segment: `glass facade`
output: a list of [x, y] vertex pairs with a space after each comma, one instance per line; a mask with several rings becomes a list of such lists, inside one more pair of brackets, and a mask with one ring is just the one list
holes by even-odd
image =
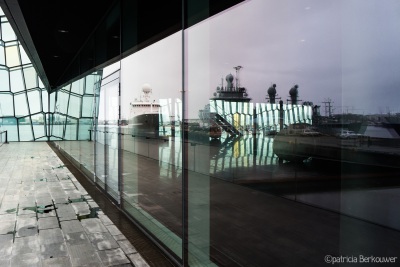
[[[322, 266], [333, 263], [343, 264], [394, 257], [400, 258], [400, 215], [396, 202], [399, 197], [400, 121], [398, 98], [400, 59], [400, 18], [396, 12], [400, 7], [399, 1], [271, 1], [259, 0], [245, 1], [216, 15], [207, 1], [187, 0], [182, 2], [184, 11], [181, 29], [150, 45], [141, 47], [129, 54], [125, 44], [139, 35], [141, 26], [130, 20], [124, 12], [135, 7], [122, 0], [99, 29], [93, 41], [104, 44], [104, 50], [121, 59], [63, 87], [53, 94], [46, 94], [7, 22], [2, 16], [0, 52], [0, 96], [2, 127], [15, 132], [11, 140], [37, 140], [49, 136], [89, 178], [138, 224], [177, 263], [184, 266]], [[102, 41], [101, 30], [111, 24], [113, 32], [122, 33], [120, 46]], [[214, 15], [199, 22], [202, 12]]]

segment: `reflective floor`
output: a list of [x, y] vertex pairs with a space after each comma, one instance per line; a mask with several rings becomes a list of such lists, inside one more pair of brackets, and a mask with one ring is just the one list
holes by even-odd
[[[193, 216], [189, 218], [191, 224], [196, 226], [189, 229], [191, 234], [196, 237], [193, 241], [201, 243], [202, 225], [209, 224], [209, 256], [214, 264], [224, 266], [264, 266], [267, 261], [269, 266], [324, 266], [324, 255], [372, 255], [382, 257], [398, 257], [400, 249], [399, 214], [396, 200], [399, 192], [398, 169], [349, 166], [339, 163], [306, 162], [300, 165], [287, 162], [280, 165], [275, 155], [267, 150], [254, 158], [245, 151], [234, 150], [242, 144], [231, 144], [231, 150], [227, 149], [228, 145], [197, 143], [188, 147], [191, 159], [197, 157], [203, 159], [189, 164], [188, 177], [191, 184], [190, 194], [195, 196], [189, 203]], [[126, 202], [126, 209], [137, 215], [137, 210], [163, 225], [158, 231], [170, 231], [169, 236], [182, 237], [182, 185], [181, 167], [173, 164], [175, 158], [181, 157], [180, 145], [170, 139], [166, 141], [142, 140], [130, 146], [130, 151], [122, 150], [119, 160], [123, 169], [122, 177], [123, 187], [122, 197]], [[93, 150], [94, 142], [58, 142], [69, 153], [88, 168], [93, 167], [88, 151]], [[171, 240], [164, 239], [163, 242], [170, 245]], [[156, 152], [149, 148], [157, 148]]]

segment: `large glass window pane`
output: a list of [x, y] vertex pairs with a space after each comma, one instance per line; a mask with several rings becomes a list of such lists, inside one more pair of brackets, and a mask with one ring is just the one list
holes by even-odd
[[121, 133], [122, 160], [131, 164], [123, 164], [123, 196], [124, 205], [130, 214], [149, 230], [180, 259], [182, 248], [182, 215], [181, 211], [182, 199], [181, 185], [182, 181], [182, 145], [181, 136], [183, 132], [181, 127], [182, 123], [181, 102], [182, 67], [181, 32], [170, 36], [122, 60], [121, 67], [121, 116], [122, 120]]
[[66, 128], [65, 136], [65, 140], [77, 140], [77, 120], [73, 118], [68, 117], [67, 119]]
[[0, 94], [0, 117], [9, 117], [14, 116], [14, 112], [13, 97], [11, 94]]
[[19, 92], [25, 90], [24, 81], [22, 74], [22, 70], [20, 69], [15, 69], [17, 70], [13, 70], [10, 72], [11, 86], [11, 91], [14, 92]]
[[95, 83], [97, 80], [97, 76], [95, 75], [87, 75], [85, 79], [85, 94], [94, 94], [94, 89]]
[[70, 95], [67, 93], [63, 91], [58, 91], [57, 94], [57, 99], [56, 103], [55, 112], [58, 112], [62, 114], [67, 114], [68, 107], [68, 103]]
[[2, 23], [1, 22], [2, 32], [2, 40], [5, 42], [9, 41], [16, 40], [16, 37], [14, 31], [13, 31], [11, 26], [10, 23], [6, 22]]
[[41, 97], [40, 91], [36, 90], [32, 91], [27, 92], [29, 104], [30, 112], [32, 114], [37, 113], [42, 111], [41, 106]]
[[20, 57], [18, 47], [17, 45], [13, 45], [15, 46], [11, 46], [5, 47], [6, 57], [6, 64], [8, 67], [12, 67], [16, 66], [21, 65]]
[[71, 92], [78, 94], [83, 94], [83, 88], [84, 84], [82, 80], [83, 79], [80, 79], [72, 83], [71, 88]]
[[[5, 117], [7, 118], [2, 118], [0, 119], [1, 123], [1, 130], [3, 131], [7, 131], [8, 137], [8, 141], [19, 141], [18, 137], [18, 133], [17, 120], [15, 117]], [[2, 137], [5, 138], [5, 136]]]
[[19, 45], [19, 48], [21, 56], [22, 64], [28, 64], [32, 62], [29, 59], [29, 58], [26, 53], [22, 45]]
[[44, 114], [38, 114], [31, 117], [32, 119], [32, 123], [35, 139], [45, 136], [45, 127], [44, 118]]
[[10, 91], [9, 78], [9, 74], [8, 70], [0, 68], [0, 91]]
[[69, 101], [68, 115], [71, 116], [78, 118], [80, 117], [81, 102], [81, 98], [73, 95], [71, 95]]
[[42, 104], [43, 110], [44, 112], [48, 112], [49, 110], [49, 104], [48, 100], [49, 101], [48, 97], [49, 95], [47, 91], [45, 90], [43, 90], [41, 91], [42, 95]]
[[25, 93], [23, 93], [21, 94], [15, 95], [14, 98], [15, 113], [16, 117], [21, 117], [29, 115], [28, 107], [27, 102], [27, 97]]
[[34, 68], [32, 67], [28, 67], [30, 68], [24, 68], [24, 74], [26, 89], [36, 88], [38, 86], [37, 81], [37, 74]]
[[88, 96], [84, 96], [82, 99], [82, 117], [92, 117], [93, 115], [93, 96], [87, 97]]
[[[188, 232], [189, 264], [213, 264], [224, 266], [324, 266], [324, 255], [353, 255], [368, 254], [369, 250], [387, 255], [384, 248], [386, 236], [398, 235], [397, 215], [393, 215], [393, 196], [399, 194], [397, 182], [381, 186], [377, 185], [399, 176], [398, 156], [393, 158], [386, 153], [398, 153], [400, 141], [397, 129], [400, 122], [398, 103], [399, 93], [392, 85], [400, 82], [397, 72], [400, 66], [400, 29], [396, 26], [400, 21], [395, 11], [400, 7], [398, 2], [371, 1], [367, 6], [363, 1], [275, 1], [254, 0], [247, 1], [185, 30], [184, 102], [187, 134], [184, 138], [188, 173]], [[202, 4], [194, 0], [187, 3], [187, 17], [191, 20], [191, 9]], [[324, 233], [322, 238], [308, 239], [316, 233]], [[220, 127], [220, 137], [216, 138], [215, 130]], [[203, 10], [212, 11], [205, 4]], [[299, 252], [298, 248], [308, 248]]]
[[20, 137], [19, 141], [33, 141], [33, 129], [31, 124], [31, 120], [29, 117], [26, 117], [18, 119], [19, 137]]
[[2, 41], [0, 41], [0, 65], [5, 65], [5, 50], [4, 45]]

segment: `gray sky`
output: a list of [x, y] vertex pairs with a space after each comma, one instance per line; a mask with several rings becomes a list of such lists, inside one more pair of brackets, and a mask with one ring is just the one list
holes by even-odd
[[[254, 102], [265, 102], [266, 91], [272, 83], [276, 83], [279, 96], [286, 100], [290, 88], [295, 84], [299, 85], [300, 99], [310, 101], [318, 104], [330, 97], [338, 111], [361, 113], [400, 112], [399, 104], [400, 74], [400, 1], [396, 0], [261, 0], [251, 0], [238, 5], [192, 27], [185, 32], [187, 85], [189, 104], [189, 117], [196, 117], [198, 110], [204, 107], [223, 77], [230, 73], [234, 74], [234, 66], [240, 65], [244, 67], [240, 73], [241, 85], [247, 88]], [[180, 98], [182, 72], [181, 57], [181, 33], [177, 33], [154, 44], [123, 60], [121, 80], [124, 89], [123, 101], [129, 102], [139, 95], [142, 84], [149, 83], [153, 88], [154, 98]]]

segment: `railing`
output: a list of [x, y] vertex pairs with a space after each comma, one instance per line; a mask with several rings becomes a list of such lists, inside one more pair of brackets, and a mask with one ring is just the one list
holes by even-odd
[[2, 143], [3, 139], [3, 134], [5, 134], [5, 142], [3, 143], [8, 144], [8, 134], [7, 130], [0, 132], [0, 141], [2, 144], [0, 145], [4, 144]]

